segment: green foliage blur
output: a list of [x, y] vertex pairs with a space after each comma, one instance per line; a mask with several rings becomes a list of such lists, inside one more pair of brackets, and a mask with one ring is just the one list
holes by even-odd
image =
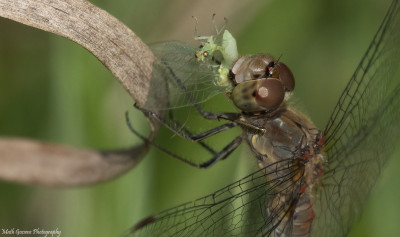
[[[199, 35], [209, 34], [214, 30], [210, 16], [217, 12], [217, 17], [224, 18], [221, 7], [236, 12], [228, 20], [228, 28], [237, 39], [240, 54], [267, 52], [277, 57], [291, 67], [296, 79], [295, 104], [311, 117], [318, 127], [323, 128], [340, 94], [369, 44], [390, 4], [390, 0], [380, 1], [376, 0], [330, 1], [306, 0], [254, 1], [248, 6], [251, 10], [237, 8], [233, 1], [226, 1], [224, 5], [207, 3], [200, 1], [130, 0], [97, 0], [92, 2], [109, 12], [127, 25], [147, 43], [168, 40], [180, 40], [192, 44], [197, 44], [191, 38], [194, 32], [193, 9], [201, 9], [203, 14], [199, 17]], [[24, 137], [84, 147], [107, 149], [128, 147], [141, 141], [128, 130], [123, 113], [128, 110], [134, 127], [146, 135], [149, 127], [141, 114], [132, 108], [134, 102], [102, 64], [82, 47], [63, 38], [1, 18], [0, 25], [0, 135]], [[231, 156], [207, 170], [196, 170], [153, 149], [143, 161], [129, 173], [115, 180], [90, 187], [63, 189], [28, 186], [0, 181], [0, 228], [62, 230], [62, 236], [119, 236], [129, 227], [148, 215], [210, 193], [245, 175], [253, 164], [253, 159], [244, 145]], [[350, 236], [400, 236], [400, 227], [397, 223], [400, 218], [400, 161], [395, 154], [383, 171], [360, 223], [355, 225]], [[180, 141], [165, 129], [161, 129], [157, 142], [177, 153], [194, 160], [202, 159], [203, 153], [193, 144]], [[213, 110], [225, 110], [232, 107], [224, 96], [218, 96], [206, 105]], [[217, 144], [226, 144], [239, 130], [222, 134]], [[199, 121], [187, 121], [200, 130], [208, 127]]]

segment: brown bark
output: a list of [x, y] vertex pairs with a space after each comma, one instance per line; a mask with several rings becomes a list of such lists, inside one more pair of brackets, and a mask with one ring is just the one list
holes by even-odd
[[[0, 0], [0, 16], [65, 37], [83, 46], [101, 61], [114, 75], [139, 105], [145, 103], [151, 77], [154, 56], [147, 46], [128, 28], [122, 23], [103, 10], [84, 0]], [[40, 142], [32, 140], [22, 139], [0, 138], [0, 178], [10, 181], [28, 184], [35, 184], [61, 187], [93, 184], [111, 179], [125, 172], [135, 166], [141, 159], [147, 151], [147, 147], [143, 145], [128, 149], [103, 152], [90, 149], [80, 149], [67, 146]], [[155, 133], [153, 129], [151, 137]]]

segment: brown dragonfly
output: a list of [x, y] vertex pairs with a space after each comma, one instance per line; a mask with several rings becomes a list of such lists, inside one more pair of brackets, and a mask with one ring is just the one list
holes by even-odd
[[[365, 54], [342, 94], [324, 130], [320, 130], [304, 115], [289, 104], [290, 96], [295, 86], [294, 77], [287, 65], [268, 54], [237, 57], [236, 43], [228, 31], [218, 30], [216, 36], [198, 37], [203, 46], [196, 48], [177, 42], [156, 44], [152, 48], [157, 58], [153, 83], [157, 86], [145, 107], [138, 107], [145, 115], [159, 122], [183, 138], [196, 142], [212, 155], [207, 162], [196, 163], [174, 154], [161, 146], [149, 141], [129, 124], [132, 131], [144, 140], [181, 161], [198, 168], [207, 168], [219, 161], [226, 159], [243, 141], [249, 145], [259, 170], [209, 195], [146, 218], [131, 228], [126, 235], [140, 236], [346, 236], [352, 225], [359, 217], [367, 196], [375, 183], [381, 169], [394, 149], [394, 145], [400, 136], [400, 100], [398, 96], [400, 89], [399, 71], [400, 59], [400, 11], [398, 1], [394, 0]], [[168, 111], [181, 106], [193, 106], [204, 119], [227, 121], [222, 125], [198, 134], [193, 134]], [[223, 91], [241, 112], [237, 113], [213, 113], [204, 111], [200, 103]], [[215, 150], [205, 143], [205, 139], [235, 127], [240, 127], [243, 132], [220, 150]]]

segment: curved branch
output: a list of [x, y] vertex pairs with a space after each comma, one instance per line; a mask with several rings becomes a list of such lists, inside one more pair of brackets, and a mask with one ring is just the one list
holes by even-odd
[[141, 159], [147, 151], [147, 147], [143, 145], [129, 149], [103, 152], [89, 149], [80, 149], [67, 146], [47, 143], [17, 138], [0, 138], [0, 158], [1, 162], [0, 171], [0, 178], [10, 181], [24, 183], [61, 187], [86, 185], [109, 180], [122, 174], [134, 167]]
[[136, 101], [141, 105], [144, 103], [149, 89], [149, 83], [152, 71], [152, 64], [154, 60], [154, 56], [148, 47], [126, 26], [108, 13], [86, 1], [78, 0], [0, 0], [0, 16], [16, 21], [23, 24], [47, 31], [67, 38], [77, 43], [85, 48], [100, 60], [114, 75]]
[[[0, 16], [65, 37], [83, 46], [101, 61], [114, 75], [140, 106], [144, 104], [148, 93], [154, 56], [147, 46], [128, 28], [122, 23], [103, 10], [84, 0], [0, 0]], [[86, 185], [108, 180], [122, 174], [137, 164], [142, 158], [146, 152], [148, 147], [142, 145], [129, 149], [103, 152], [89, 149], [80, 149], [67, 146], [45, 143], [38, 141], [22, 139], [11, 139], [1, 138], [0, 143], [0, 178], [11, 181], [34, 184], [54, 186], [67, 186]], [[153, 124], [151, 138], [157, 132], [157, 126]]]

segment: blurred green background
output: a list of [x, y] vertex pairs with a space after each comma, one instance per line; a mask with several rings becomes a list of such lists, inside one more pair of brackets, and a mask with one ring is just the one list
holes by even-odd
[[[93, 3], [109, 12], [126, 24], [147, 43], [168, 40], [179, 40], [192, 44], [198, 44], [192, 38], [194, 31], [193, 15], [199, 19], [199, 35], [214, 34], [210, 16], [217, 12], [217, 23], [222, 25], [223, 17], [229, 18], [228, 27], [237, 39], [240, 54], [267, 52], [281, 58], [292, 70], [297, 80], [295, 94], [296, 105], [312, 118], [318, 127], [323, 128], [339, 96], [370, 42], [390, 4], [390, 0], [320, 1], [316, 0], [244, 1], [214, 1], [116, 0], [112, 1], [98, 0]], [[132, 108], [133, 101], [101, 63], [81, 47], [63, 38], [0, 18], [0, 136], [20, 136], [83, 147], [106, 149], [126, 147], [140, 142], [127, 128], [124, 118], [124, 111], [129, 110], [133, 125], [145, 134], [147, 130], [147, 123], [140, 114]], [[153, 149], [138, 166], [126, 175], [110, 182], [89, 187], [65, 189], [34, 187], [0, 181], [0, 228], [17, 228], [21, 229], [42, 228], [46, 230], [60, 229], [63, 236], [119, 236], [129, 227], [145, 216], [210, 193], [244, 175], [253, 161], [243, 146], [228, 159], [207, 170], [196, 170]], [[400, 159], [395, 154], [383, 170], [382, 175], [371, 195], [360, 222], [355, 225], [350, 236], [400, 236], [400, 202]], [[197, 161], [204, 154], [184, 142], [176, 141], [170, 132], [162, 129], [157, 142], [178, 153]], [[211, 100], [208, 106], [214, 109], [229, 108], [229, 102], [221, 96]], [[238, 130], [222, 135], [222, 144], [226, 143]], [[199, 123], [200, 130], [206, 126]]]

